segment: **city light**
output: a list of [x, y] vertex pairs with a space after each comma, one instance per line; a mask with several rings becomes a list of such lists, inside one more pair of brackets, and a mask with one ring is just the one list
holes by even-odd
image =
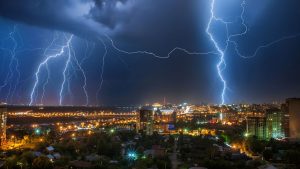
[[128, 159], [132, 160], [136, 160], [137, 158], [137, 154], [134, 152], [128, 152], [127, 157], [128, 155]]
[[35, 129], [35, 134], [39, 135], [41, 133], [40, 129], [36, 128], [38, 129]]

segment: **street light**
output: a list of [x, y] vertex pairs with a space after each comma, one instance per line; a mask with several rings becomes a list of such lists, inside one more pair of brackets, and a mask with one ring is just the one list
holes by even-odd
[[134, 152], [130, 152], [128, 154], [127, 153], [128, 159], [135, 160], [137, 159], [137, 154]]
[[35, 134], [39, 135], [41, 131], [39, 131], [41, 130], [37, 128], [36, 130], [35, 128]]

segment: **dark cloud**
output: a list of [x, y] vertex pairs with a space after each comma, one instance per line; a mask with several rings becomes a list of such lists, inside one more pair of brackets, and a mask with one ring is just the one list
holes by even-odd
[[[69, 0], [65, 1], [57, 0], [44, 0], [46, 1], [32, 0], [21, 1], [15, 0], [8, 1], [0, 1], [0, 14], [2, 17], [39, 27], [67, 32], [68, 32], [82, 36], [89, 36], [94, 34], [101, 30], [105, 30], [105, 25], [98, 24], [91, 19], [90, 19], [85, 15], [88, 15], [93, 4], [93, 1], [73, 1]], [[94, 27], [97, 26], [97, 29]]]
[[68, 32], [82, 36], [85, 35], [92, 36], [103, 33], [111, 34], [117, 26], [120, 26], [124, 23], [128, 23], [130, 19], [137, 9], [137, 1], [133, 0], [78, 0], [74, 1], [70, 0], [63, 1], [59, 0], [46, 0], [42, 1], [38, 0], [27, 0], [25, 1], [12, 0], [8, 1], [0, 1], [0, 16], [13, 20], [40, 27]]
[[190, 28], [185, 26], [188, 24], [195, 23], [193, 8], [200, 3], [196, 0], [192, 0], [188, 3], [181, 0], [167, 0], [163, 1], [141, 0], [64, 0], [46, 0], [42, 1], [38, 0], [26, 0], [22, 1], [16, 0], [0, 1], [0, 16], [13, 20], [40, 27], [68, 32], [82, 36], [87, 36], [94, 37], [95, 35], [110, 34], [124, 34], [135, 37], [149, 35], [149, 37], [160, 34], [171, 34], [173, 30], [178, 31], [178, 29], [189, 31]]
[[136, 11], [136, 9], [135, 2], [126, 0], [94, 0], [94, 4], [93, 8], [91, 8], [89, 15], [89, 16], [97, 22], [98, 22], [111, 28], [112, 29], [116, 27], [116, 25], [123, 23], [128, 22], [132, 16]]

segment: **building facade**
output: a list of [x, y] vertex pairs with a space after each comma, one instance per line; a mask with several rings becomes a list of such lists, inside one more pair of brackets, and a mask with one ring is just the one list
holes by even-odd
[[300, 139], [300, 98], [291, 98], [286, 100], [286, 106], [287, 112], [289, 116], [289, 137], [295, 139]]
[[138, 131], [142, 131], [146, 133], [147, 135], [151, 135], [153, 134], [154, 126], [154, 108], [151, 106], [147, 106], [143, 107], [139, 110], [137, 124], [137, 129]]
[[7, 109], [3, 108], [0, 108], [0, 139], [1, 137], [0, 142], [1, 140], [0, 145], [1, 145], [5, 143], [6, 141], [6, 130], [7, 114]]
[[282, 111], [278, 109], [269, 109], [267, 110], [266, 111], [266, 139], [277, 138], [283, 138], [285, 137], [284, 130], [284, 115], [283, 111]]
[[266, 118], [264, 117], [249, 117], [247, 118], [248, 132], [248, 136], [255, 136], [258, 138], [256, 139], [262, 140], [266, 139]]

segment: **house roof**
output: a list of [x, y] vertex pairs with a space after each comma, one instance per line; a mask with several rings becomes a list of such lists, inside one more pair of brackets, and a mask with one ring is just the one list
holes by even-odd
[[54, 148], [51, 146], [45, 148], [49, 151], [54, 151]]

